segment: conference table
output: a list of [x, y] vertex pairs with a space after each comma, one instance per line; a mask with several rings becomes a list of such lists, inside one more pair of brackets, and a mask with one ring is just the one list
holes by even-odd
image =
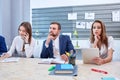
[[[118, 79], [119, 80], [120, 80], [120, 62], [118, 61], [112, 61], [112, 62], [101, 65], [89, 64], [83, 64], [82, 60], [76, 60], [76, 64], [78, 67], [78, 74], [77, 76], [59, 75], [49, 75], [50, 71], [47, 70], [52, 66], [56, 64], [37, 64], [43, 59], [35, 58], [20, 58], [19, 61], [15, 62], [0, 62], [0, 80], [103, 80], [100, 78], [107, 77], [113, 77]], [[108, 74], [104, 74], [99, 72], [95, 72], [91, 70], [92, 68], [106, 71], [108, 72]]]

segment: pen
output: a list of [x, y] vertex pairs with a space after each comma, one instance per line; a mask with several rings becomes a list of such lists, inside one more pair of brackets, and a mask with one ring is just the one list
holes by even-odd
[[108, 72], [101, 70], [96, 69], [92, 68], [91, 70], [97, 72], [105, 74], [108, 74]]

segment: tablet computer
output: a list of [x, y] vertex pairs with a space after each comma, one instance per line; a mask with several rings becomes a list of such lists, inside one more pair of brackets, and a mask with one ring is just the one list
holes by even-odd
[[98, 57], [99, 57], [99, 49], [97, 48], [82, 48], [81, 51], [82, 55], [83, 63], [88, 64], [94, 63], [92, 62], [93, 58]]

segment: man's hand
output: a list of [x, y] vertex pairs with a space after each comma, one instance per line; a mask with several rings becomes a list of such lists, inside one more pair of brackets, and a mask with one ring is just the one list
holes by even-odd
[[61, 58], [66, 62], [68, 61], [68, 56], [64, 54], [60, 56], [62, 57]]
[[50, 41], [54, 39], [54, 38], [51, 33], [49, 33], [46, 41], [46, 45], [49, 45]]

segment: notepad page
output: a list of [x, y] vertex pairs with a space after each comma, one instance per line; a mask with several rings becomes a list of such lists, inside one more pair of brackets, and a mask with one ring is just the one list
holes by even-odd
[[74, 69], [74, 67], [70, 64], [61, 64], [61, 69]]
[[1, 62], [18, 62], [20, 58], [6, 58], [0, 61]]

